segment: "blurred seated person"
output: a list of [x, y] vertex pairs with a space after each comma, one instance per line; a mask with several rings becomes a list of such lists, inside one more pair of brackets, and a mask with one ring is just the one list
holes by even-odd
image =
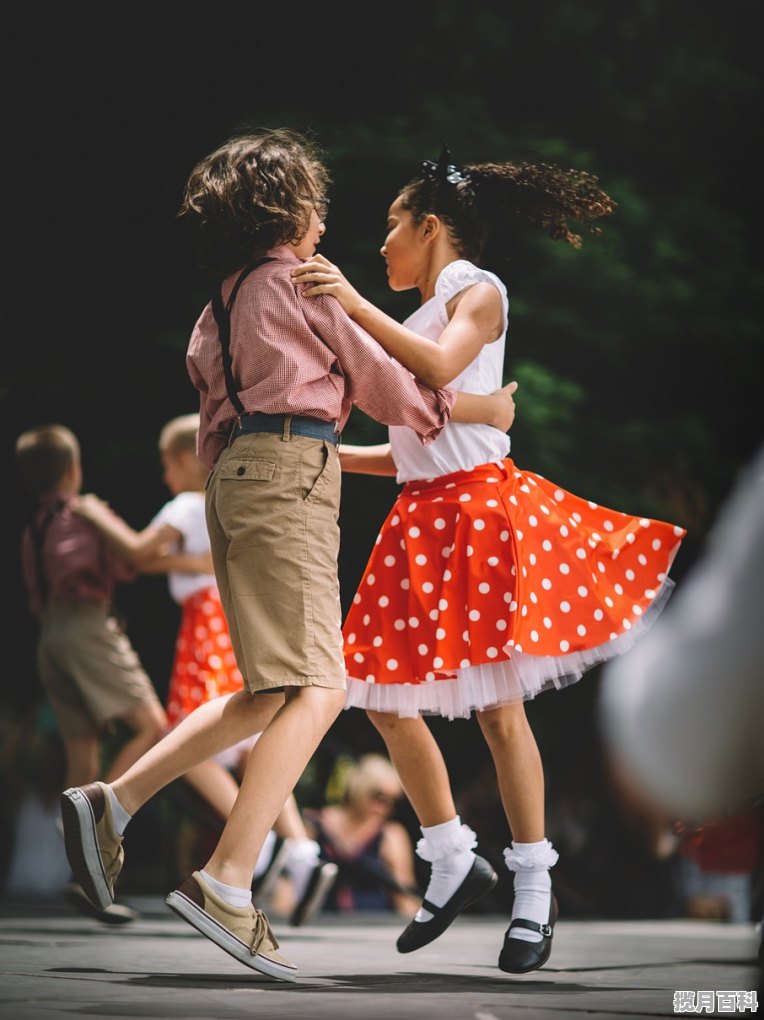
[[413, 842], [403, 824], [391, 817], [403, 791], [397, 772], [387, 758], [378, 754], [366, 754], [346, 771], [342, 802], [317, 809], [303, 809], [304, 821], [309, 833], [319, 844], [322, 858], [337, 863], [337, 877], [323, 905], [325, 911], [345, 912], [362, 911], [392, 911], [405, 916], [412, 916], [419, 909], [422, 893], [416, 885]]

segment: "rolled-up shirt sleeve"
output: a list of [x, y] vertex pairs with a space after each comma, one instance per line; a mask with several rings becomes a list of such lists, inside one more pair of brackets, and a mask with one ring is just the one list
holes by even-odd
[[345, 378], [347, 399], [367, 415], [384, 425], [397, 425], [409, 427], [418, 435], [424, 446], [435, 440], [449, 420], [457, 392], [450, 388], [432, 389], [419, 382], [409, 371], [389, 356], [373, 337], [350, 319], [332, 295], [302, 298], [305, 317], [310, 326], [336, 356], [338, 364]]

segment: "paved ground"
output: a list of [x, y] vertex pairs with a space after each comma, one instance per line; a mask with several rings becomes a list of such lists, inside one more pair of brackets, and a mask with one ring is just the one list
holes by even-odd
[[[298, 984], [263, 979], [218, 950], [171, 913], [159, 897], [130, 900], [143, 914], [139, 920], [122, 927], [108, 927], [75, 914], [65, 905], [0, 901], [0, 1017], [6, 1020], [53, 1020], [57, 1018], [120, 1018], [210, 1020], [251, 1017], [291, 1020], [558, 1020], [571, 1017], [595, 1020], [674, 1016], [674, 991], [755, 991], [758, 985], [757, 942], [754, 927], [688, 921], [589, 922], [561, 920], [556, 927], [554, 953], [545, 969], [513, 979], [495, 966], [506, 919], [463, 916], [436, 942], [415, 954], [398, 955], [393, 944], [401, 925], [397, 920], [357, 917], [349, 921], [322, 916], [317, 923], [298, 929], [273, 925], [284, 951], [301, 969]], [[732, 1002], [734, 1009], [716, 1015], [744, 1015], [735, 1000], [712, 998], [717, 1006]]]

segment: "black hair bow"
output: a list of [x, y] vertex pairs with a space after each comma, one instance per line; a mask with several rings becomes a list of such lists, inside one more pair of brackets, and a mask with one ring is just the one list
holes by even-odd
[[469, 180], [469, 174], [462, 168], [450, 162], [451, 154], [444, 144], [437, 164], [429, 160], [422, 161], [422, 173], [423, 179], [452, 184], [456, 184]]

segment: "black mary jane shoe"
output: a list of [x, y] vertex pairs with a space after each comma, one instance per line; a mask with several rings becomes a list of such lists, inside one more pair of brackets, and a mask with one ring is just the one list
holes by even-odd
[[[500, 954], [498, 965], [501, 970], [510, 973], [527, 973], [542, 967], [550, 957], [552, 945], [553, 930], [558, 914], [558, 905], [556, 899], [552, 893], [548, 924], [542, 924], [522, 918], [516, 918], [512, 920], [505, 934], [503, 947]], [[517, 926], [541, 933], [542, 939], [537, 942], [531, 942], [521, 939], [510, 937], [510, 931]]]
[[424, 899], [421, 906], [434, 916], [429, 920], [421, 922], [412, 920], [399, 937], [395, 945], [400, 953], [410, 953], [432, 942], [445, 931], [461, 911], [493, 888], [498, 880], [498, 876], [488, 861], [476, 855], [473, 865], [462, 883], [448, 901], [441, 908]]

